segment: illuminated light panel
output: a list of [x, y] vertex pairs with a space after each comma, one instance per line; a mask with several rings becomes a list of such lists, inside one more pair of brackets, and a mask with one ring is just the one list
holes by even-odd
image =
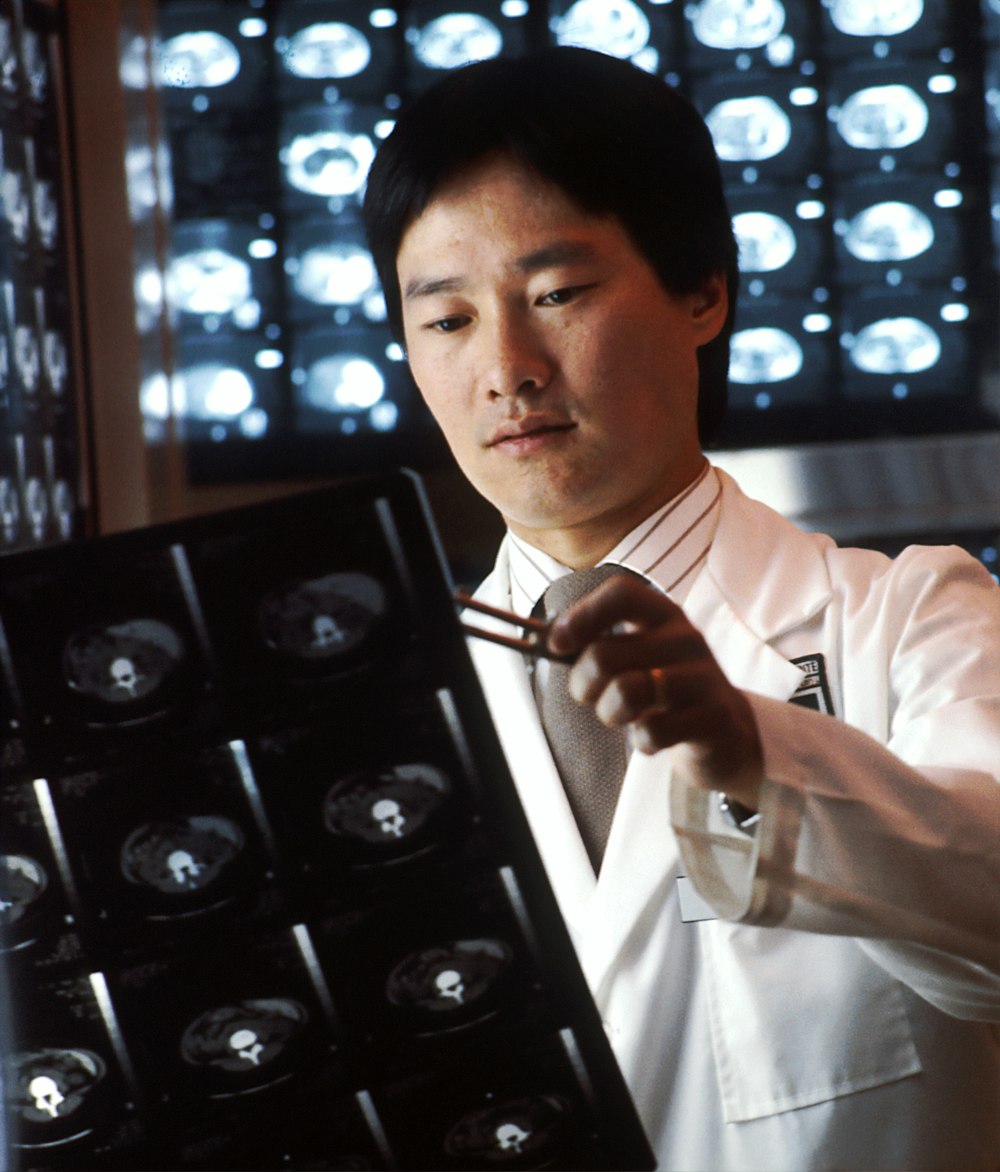
[[147, 419], [158, 421], [166, 420], [170, 416], [172, 400], [170, 380], [161, 372], [156, 372], [143, 380], [140, 386], [140, 406], [143, 416]]
[[924, 321], [911, 317], [882, 318], [857, 331], [850, 348], [850, 360], [858, 369], [870, 374], [911, 374], [928, 370], [936, 364], [941, 356], [941, 341], [935, 330]]
[[804, 107], [814, 105], [819, 101], [819, 92], [814, 86], [800, 86], [792, 89], [789, 95], [789, 99], [792, 104], [798, 107]]
[[320, 358], [308, 367], [303, 384], [304, 396], [309, 404], [322, 410], [337, 412], [364, 410], [372, 407], [382, 399], [385, 391], [385, 380], [376, 365], [366, 358], [355, 354], [341, 353]]
[[43, 45], [43, 39], [39, 32], [26, 24], [22, 31], [21, 49], [23, 76], [30, 100], [41, 105], [46, 99], [49, 79], [46, 49]]
[[303, 253], [293, 274], [293, 286], [298, 294], [313, 303], [323, 305], [359, 305], [376, 285], [377, 279], [371, 254], [359, 246], [345, 243], [314, 246]]
[[67, 347], [60, 333], [54, 330], [45, 330], [43, 340], [43, 364], [48, 377], [49, 387], [53, 395], [59, 396], [65, 391], [69, 368]]
[[356, 76], [364, 71], [371, 61], [371, 47], [366, 37], [357, 29], [350, 25], [338, 22], [322, 22], [303, 28], [290, 37], [282, 58], [284, 66], [294, 76], [305, 79], [342, 79]]
[[387, 317], [387, 310], [384, 295], [380, 289], [364, 299], [363, 305], [363, 309], [366, 316], [372, 321], [385, 321]]
[[856, 259], [867, 262], [877, 262], [909, 260], [921, 255], [934, 244], [935, 234], [932, 222], [922, 211], [912, 205], [896, 201], [886, 201], [871, 206], [856, 214], [849, 222], [843, 234], [844, 243], [847, 249]]
[[357, 193], [363, 186], [375, 154], [375, 147], [367, 135], [355, 135], [333, 130], [323, 130], [296, 136], [282, 154], [287, 178], [292, 186], [308, 194], [323, 196], [344, 196]]
[[[153, 150], [146, 144], [128, 146], [125, 151], [124, 159], [129, 207], [133, 218], [138, 219], [158, 206], [163, 193], [159, 184], [155, 167], [156, 157]], [[16, 178], [11, 171], [4, 178], [7, 185], [11, 184]], [[8, 205], [14, 196], [9, 187], [6, 193]], [[8, 206], [8, 217], [13, 210]], [[24, 207], [27, 214], [27, 201]]]
[[791, 124], [787, 115], [772, 98], [760, 95], [723, 100], [716, 105], [705, 117], [720, 158], [727, 162], [758, 161], [773, 158], [788, 147], [791, 136]]
[[280, 350], [274, 349], [263, 349], [254, 354], [254, 362], [257, 367], [265, 370], [276, 369], [282, 366], [284, 362], [284, 356]]
[[496, 57], [503, 49], [503, 38], [499, 29], [483, 16], [472, 13], [450, 13], [432, 20], [417, 33], [414, 44], [414, 52], [418, 61], [428, 69], [445, 70], [456, 68], [464, 64]]
[[[147, 55], [148, 42], [146, 37], [137, 35], [131, 38], [121, 52], [119, 68], [119, 76], [124, 88], [139, 90], [146, 88], [150, 80]], [[2, 37], [2, 28], [0, 28], [0, 37]]]
[[244, 371], [221, 362], [205, 362], [181, 369], [178, 373], [178, 385], [174, 403], [178, 414], [189, 418], [205, 420], [235, 418], [254, 403], [254, 387]]
[[658, 70], [660, 57], [658, 51], [651, 46], [647, 46], [631, 57], [632, 64], [650, 73], [654, 73]]
[[259, 238], [250, 242], [247, 249], [248, 255], [255, 259], [269, 259], [273, 257], [277, 254], [277, 245], [275, 241], [267, 238]]
[[228, 85], [239, 75], [241, 63], [239, 51], [231, 41], [216, 32], [204, 30], [179, 34], [164, 42], [159, 59], [159, 74], [162, 84], [171, 88], [214, 88]]
[[[376, 145], [393, 127], [395, 113], [427, 82], [420, 65], [436, 70], [547, 40], [580, 43], [624, 57], [688, 90], [706, 111], [726, 177], [740, 254], [747, 327], [773, 328], [803, 351], [802, 370], [788, 381], [738, 387], [734, 412], [770, 405], [776, 430], [798, 428], [791, 412], [842, 385], [891, 405], [893, 384], [912, 398], [950, 393], [954, 353], [964, 356], [966, 317], [982, 315], [978, 269], [968, 268], [970, 289], [948, 287], [973, 256], [967, 238], [986, 202], [961, 198], [981, 178], [953, 95], [969, 83], [965, 33], [948, 60], [925, 26], [947, 29], [943, 7], [902, 0], [823, 0], [822, 11], [803, 13], [784, 0], [619, 0], [492, 0], [489, 8], [422, 4], [403, 9], [278, 0], [238, 5], [255, 16], [277, 16], [284, 36], [267, 24], [273, 56], [236, 34], [241, 18], [222, 0], [227, 25], [187, 16], [191, 30], [217, 29], [243, 54], [235, 85], [221, 92], [203, 79], [176, 85], [170, 108], [180, 132], [173, 159], [211, 159], [218, 148], [208, 140], [238, 100], [271, 108], [258, 80], [277, 73], [276, 124], [281, 141], [259, 155], [271, 172], [258, 195], [251, 181], [231, 184], [239, 210], [197, 211], [191, 201], [216, 196], [205, 167], [178, 187], [180, 222], [240, 216], [237, 238], [206, 233], [177, 252], [213, 244], [249, 265], [253, 296], [212, 273], [202, 305], [190, 298], [181, 341], [203, 345], [196, 359], [243, 367], [262, 401], [271, 377], [278, 396], [291, 394], [305, 413], [272, 415], [269, 434], [319, 427], [336, 438], [342, 423], [373, 432], [389, 414], [415, 422], [393, 402], [405, 355], [374, 323], [385, 320], [384, 302], [361, 239], [354, 202], [363, 190], [371, 151], [352, 149], [360, 134]], [[835, 338], [875, 318], [905, 314], [929, 324], [940, 336], [942, 356], [928, 374], [865, 375]], [[317, 361], [345, 355], [372, 361], [387, 385], [374, 405], [308, 408], [303, 388]], [[781, 345], [750, 347], [755, 335], [744, 332], [734, 363], [734, 387], [750, 368], [780, 370]], [[276, 347], [287, 356], [281, 372], [255, 370], [254, 352]], [[155, 207], [154, 171], [147, 156], [135, 202]], [[161, 320], [154, 279], [136, 289], [136, 303]], [[940, 274], [941, 295], [926, 306], [908, 291]], [[257, 323], [239, 358], [227, 348], [242, 321]], [[250, 433], [246, 409], [238, 424], [220, 420], [229, 436]], [[138, 84], [144, 65], [135, 49], [128, 61]], [[29, 208], [25, 214], [31, 247], [38, 246]], [[267, 205], [276, 210], [270, 225], [256, 224]], [[846, 432], [865, 432], [861, 418], [843, 425]], [[832, 287], [825, 303], [815, 291], [827, 282]], [[176, 12], [210, 7], [178, 2]], [[195, 117], [192, 98], [210, 113]], [[1000, 224], [1000, 203], [993, 199], [992, 215]], [[879, 49], [892, 66], [876, 65]]]
[[387, 433], [395, 428], [399, 418], [399, 410], [396, 404], [387, 400], [374, 404], [369, 413], [369, 422], [374, 430]]
[[826, 213], [826, 206], [822, 201], [816, 200], [802, 200], [796, 206], [796, 215], [803, 220], [812, 220], [821, 218]]
[[923, 0], [832, 0], [829, 9], [830, 19], [836, 29], [846, 35], [863, 37], [899, 35], [914, 27], [922, 17], [924, 10]]
[[[135, 317], [137, 327], [141, 333], [150, 333], [160, 322], [163, 310], [164, 284], [161, 272], [154, 262], [137, 267], [134, 277]], [[6, 338], [0, 341], [0, 388], [5, 386], [7, 379], [7, 359]]]
[[962, 193], [954, 189], [944, 189], [937, 191], [934, 195], [934, 202], [937, 207], [944, 209], [957, 207], [961, 205], [963, 201]]
[[848, 145], [859, 150], [896, 150], [905, 148], [922, 139], [928, 127], [929, 115], [926, 103], [911, 87], [899, 84], [863, 88], [845, 99], [836, 122], [837, 130]]
[[737, 214], [733, 218], [733, 227], [738, 243], [741, 270], [748, 272], [772, 272], [782, 268], [791, 261], [796, 252], [797, 244], [794, 231], [782, 218], [771, 213], [754, 211]]
[[745, 385], [776, 382], [793, 378], [801, 372], [804, 358], [801, 346], [788, 332], [776, 327], [756, 327], [737, 331], [732, 335], [731, 350], [730, 377], [734, 382]]
[[580, 46], [604, 52], [623, 59], [629, 59], [645, 49], [649, 42], [651, 29], [648, 18], [637, 5], [628, 0], [577, 0], [562, 17], [553, 19], [552, 28], [558, 44]]
[[707, 47], [724, 50], [735, 50], [761, 48], [777, 37], [783, 30], [786, 17], [785, 6], [778, 0], [762, 0], [749, 4], [732, 0], [704, 0], [695, 10], [692, 22], [692, 30], [697, 40]]
[[248, 301], [252, 294], [251, 268], [245, 261], [219, 248], [204, 248], [176, 257], [169, 265], [167, 273], [167, 291], [171, 303], [184, 312], [200, 315], [211, 314], [231, 314]]
[[269, 417], [266, 411], [258, 407], [250, 407], [239, 416], [239, 431], [248, 438], [255, 439], [260, 438], [266, 434], [269, 424]]
[[163, 280], [160, 272], [154, 265], [148, 265], [136, 271], [135, 290], [137, 299], [148, 306], [160, 307], [163, 297]]
[[776, 67], [782, 67], [791, 64], [794, 59], [796, 48], [794, 38], [788, 35], [782, 35], [777, 37], [768, 44], [765, 51], [766, 56], [770, 64]]
[[940, 74], [930, 77], [927, 84], [928, 91], [935, 94], [942, 94], [951, 93], [955, 91], [957, 87], [957, 80], [953, 75], [947, 74]]

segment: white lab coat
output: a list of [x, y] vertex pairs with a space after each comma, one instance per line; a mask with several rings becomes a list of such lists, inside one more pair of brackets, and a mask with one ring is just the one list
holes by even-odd
[[[593, 994], [662, 1169], [995, 1169], [1000, 1166], [1000, 1031], [1000, 936], [1000, 593], [977, 562], [953, 549], [910, 549], [893, 562], [873, 552], [838, 549], [829, 538], [803, 533], [723, 479], [722, 513], [711, 553], [684, 606], [733, 683], [748, 692], [762, 733], [766, 772], [759, 831], [752, 839], [725, 824], [713, 795], [695, 785], [682, 749], [631, 758], [599, 879], [596, 883], [541, 730], [524, 663], [518, 653], [475, 639], [469, 643], [521, 799]], [[804, 677], [791, 658], [824, 655], [836, 719], [786, 702]], [[681, 873], [723, 918], [683, 923], [676, 894]], [[510, 606], [506, 549], [502, 546], [496, 566], [477, 596], [496, 605]]]

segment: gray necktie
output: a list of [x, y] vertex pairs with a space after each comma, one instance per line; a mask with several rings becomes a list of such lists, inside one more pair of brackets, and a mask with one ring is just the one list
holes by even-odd
[[[567, 688], [569, 665], [550, 660], [545, 686], [535, 686], [536, 700], [549, 744], [595, 873], [599, 871], [626, 767], [627, 748], [624, 730], [608, 728], [597, 719], [590, 706], [577, 703], [570, 695]], [[547, 588], [536, 610], [550, 620], [567, 609], [609, 577], [633, 572], [617, 565], [603, 565], [560, 577]]]

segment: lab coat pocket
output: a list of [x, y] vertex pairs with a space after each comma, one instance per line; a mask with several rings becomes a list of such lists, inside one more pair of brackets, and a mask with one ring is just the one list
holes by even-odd
[[713, 921], [699, 925], [706, 971], [713, 1050], [725, 1117], [730, 1122], [750, 1120], [814, 1104], [918, 1074], [921, 1068], [898, 982], [871, 961], [852, 939]]

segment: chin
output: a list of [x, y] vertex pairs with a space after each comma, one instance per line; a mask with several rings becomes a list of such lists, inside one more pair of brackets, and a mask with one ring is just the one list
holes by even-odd
[[[607, 506], [603, 501], [595, 500], [595, 485], [582, 483], [555, 488], [551, 483], [533, 490], [530, 486], [494, 482], [487, 484], [473, 480], [473, 485], [499, 512], [509, 526], [539, 531], [568, 528], [583, 524], [600, 515]], [[518, 487], [525, 491], [512, 493], [512, 489]]]
[[537, 532], [568, 529], [586, 523], [591, 515], [588, 511], [580, 509], [577, 502], [577, 507], [528, 509], [523, 507], [506, 509], [500, 504], [496, 505], [508, 526]]

